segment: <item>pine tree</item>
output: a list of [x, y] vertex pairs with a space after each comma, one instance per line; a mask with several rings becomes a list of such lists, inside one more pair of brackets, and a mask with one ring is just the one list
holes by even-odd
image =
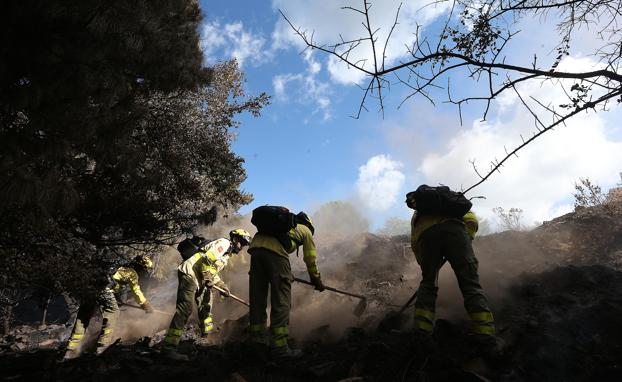
[[4, 286], [36, 286], [63, 291], [94, 292], [103, 285], [107, 272], [135, 250], [150, 250], [155, 245], [165, 243], [200, 222], [213, 222], [218, 206], [235, 207], [250, 201], [250, 196], [238, 189], [245, 176], [241, 159], [231, 151], [231, 128], [238, 127], [234, 116], [245, 111], [258, 115], [268, 96], [247, 97], [242, 90], [243, 77], [234, 60], [211, 67], [204, 67], [197, 29], [202, 18], [197, 2], [192, 0], [142, 1], [74, 1], [23, 0], [2, 2], [0, 16], [1, 43], [0, 80], [0, 273], [10, 275]]

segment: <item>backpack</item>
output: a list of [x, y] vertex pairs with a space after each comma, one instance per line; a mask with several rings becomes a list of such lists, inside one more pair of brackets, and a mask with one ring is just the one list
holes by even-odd
[[472, 208], [472, 203], [460, 192], [451, 191], [449, 187], [445, 186], [432, 187], [425, 185], [421, 185], [414, 191], [407, 195], [414, 195], [417, 213], [421, 215], [439, 215], [451, 217], [461, 218]]
[[269, 235], [275, 237], [287, 252], [294, 249], [291, 246], [292, 239], [289, 237], [288, 233], [291, 229], [295, 228], [298, 223], [295, 213], [290, 212], [287, 208], [280, 206], [273, 206], [266, 205], [255, 208], [252, 212], [251, 222], [257, 229], [258, 233]]
[[287, 208], [279, 206], [270, 206], [266, 205], [255, 208], [252, 213], [251, 223], [256, 226], [259, 233], [271, 235], [286, 233], [297, 225], [296, 215], [288, 210]]
[[184, 261], [191, 257], [200, 250], [201, 246], [202, 247], [210, 241], [200, 236], [194, 236], [191, 238], [187, 238], [182, 241], [178, 244], [177, 249], [180, 253], [182, 257], [183, 261]]

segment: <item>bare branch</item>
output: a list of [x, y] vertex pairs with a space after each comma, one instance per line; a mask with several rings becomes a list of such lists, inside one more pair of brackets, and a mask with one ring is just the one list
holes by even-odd
[[[467, 0], [431, 0], [426, 7], [450, 2], [441, 32], [434, 36], [417, 24], [412, 43], [404, 43], [406, 59], [390, 60], [397, 63], [388, 67], [387, 48], [398, 24], [402, 5], [398, 6], [382, 51], [382, 61], [378, 61], [377, 34], [380, 28], [372, 29], [370, 22], [371, 1], [363, 0], [363, 8], [343, 7], [360, 15], [365, 32], [363, 37], [346, 41], [342, 37], [340, 42], [331, 46], [319, 45], [302, 30], [296, 27], [281, 13], [290, 26], [309, 48], [318, 50], [334, 57], [368, 77], [356, 118], [361, 114], [369, 97], [378, 100], [380, 112], [384, 115], [384, 87], [390, 86], [387, 75], [394, 75], [398, 83], [409, 90], [397, 107], [419, 95], [435, 106], [438, 101], [438, 89], [446, 90], [446, 102], [456, 105], [461, 125], [463, 108], [471, 102], [482, 105], [482, 120], [486, 120], [494, 107], [493, 101], [506, 91], [514, 92], [527, 112], [533, 117], [536, 132], [530, 137], [522, 138], [522, 143], [512, 151], [505, 150], [506, 157], [492, 162], [491, 171], [483, 176], [477, 172], [480, 182], [470, 187], [468, 191], [487, 179], [522, 148], [556, 126], [561, 125], [581, 111], [589, 109], [607, 110], [614, 98], [621, 102], [622, 82], [622, 2], [618, 0], [485, 0], [478, 2]], [[506, 54], [509, 44], [519, 32], [517, 24], [522, 18], [540, 17], [545, 23], [550, 14], [555, 21], [556, 32], [552, 50], [553, 60], [547, 65], [534, 53], [532, 62], [523, 65], [514, 63]], [[558, 71], [560, 65], [569, 54], [573, 39], [580, 28], [591, 31], [602, 41], [602, 45], [594, 49], [593, 56], [600, 60], [593, 70], [579, 71]], [[524, 83], [546, 82], [564, 91], [568, 99], [567, 104], [555, 106], [551, 100], [524, 97], [518, 86]], [[456, 76], [471, 80], [476, 86], [465, 91], [451, 88], [451, 78]], [[357, 57], [363, 49], [373, 54], [373, 68], [365, 67], [369, 56]], [[552, 117], [551, 123], [543, 121], [543, 112]], [[565, 80], [576, 80], [568, 90]]]
[[385, 68], [386, 49], [389, 41], [393, 32], [395, 28], [398, 24], [399, 14], [401, 9], [402, 3], [400, 3], [396, 12], [396, 16], [393, 24], [387, 37], [385, 41], [383, 52], [382, 66], [381, 67], [383, 71]]
[[513, 155], [514, 155], [523, 148], [546, 132], [551, 130], [556, 126], [563, 123], [567, 120], [580, 113], [581, 112], [594, 107], [594, 105], [602, 102], [622, 95], [622, 91], [618, 91], [618, 92], [607, 94], [596, 101], [592, 103], [587, 103], [581, 107], [576, 109], [557, 121], [551, 124], [527, 140], [524, 140], [522, 144], [518, 146], [507, 155], [500, 161], [495, 161], [494, 165], [488, 173], [479, 181], [465, 190], [464, 193], [466, 193], [484, 182], [496, 171]]

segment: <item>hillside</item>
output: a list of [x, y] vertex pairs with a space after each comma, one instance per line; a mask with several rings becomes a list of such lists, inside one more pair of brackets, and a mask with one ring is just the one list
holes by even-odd
[[[446, 267], [441, 274], [436, 327], [433, 346], [422, 347], [411, 337], [409, 315], [397, 317], [392, 313], [408, 299], [418, 284], [418, 269], [409, 250], [404, 248], [407, 237], [383, 237], [364, 233], [345, 241], [324, 242], [320, 247], [322, 269], [326, 284], [369, 296], [367, 308], [360, 318], [351, 314], [358, 301], [326, 292], [319, 294], [304, 286], [295, 286], [292, 316], [292, 343], [306, 352], [304, 358], [286, 365], [275, 364], [250, 352], [243, 342], [246, 323], [244, 313], [236, 307], [229, 320], [220, 322], [220, 335], [214, 344], [201, 343], [189, 334], [181, 349], [192, 356], [188, 364], [168, 361], [156, 351], [161, 334], [136, 340], [126, 338], [99, 357], [87, 356], [65, 363], [58, 362], [61, 352], [57, 349], [67, 329], [57, 326], [38, 331], [22, 327], [13, 337], [4, 338], [0, 358], [0, 369], [5, 380], [21, 381], [42, 380], [139, 380], [306, 381], [383, 381], [390, 380], [407, 381], [617, 381], [622, 380], [622, 293], [622, 207], [609, 205], [581, 209], [548, 222], [529, 232], [504, 232], [477, 238], [474, 245], [479, 262], [482, 283], [495, 311], [499, 334], [507, 343], [502, 356], [490, 358], [476, 352], [470, 342], [461, 299], [451, 270]], [[23, 344], [37, 337], [45, 349]]]

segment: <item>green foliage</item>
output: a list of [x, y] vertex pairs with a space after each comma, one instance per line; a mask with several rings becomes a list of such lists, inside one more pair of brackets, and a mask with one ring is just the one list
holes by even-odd
[[499, 39], [502, 33], [502, 29], [495, 25], [495, 21], [491, 16], [489, 12], [490, 8], [482, 4], [479, 8], [471, 8], [467, 5], [462, 11], [459, 18], [460, 22], [454, 27], [447, 27], [445, 33], [441, 37], [446, 43], [442, 48], [442, 52], [456, 52], [475, 60], [482, 61], [490, 58], [499, 53], [501, 49], [501, 45]]
[[203, 67], [197, 29], [201, 19], [197, 3], [191, 0], [153, 1], [61, 1], [27, 0], [3, 3], [0, 19], [3, 41], [0, 74], [0, 272], [10, 276], [7, 285], [49, 288], [60, 291], [91, 293], [106, 283], [106, 273], [135, 253], [150, 250], [201, 223], [208, 224], [215, 220], [218, 207], [236, 208], [252, 199], [238, 188], [245, 177], [242, 159], [231, 151], [232, 129], [238, 126], [234, 116], [247, 111], [257, 116], [268, 100], [267, 96], [247, 97], [243, 90], [243, 76], [234, 60], [208, 68]]

